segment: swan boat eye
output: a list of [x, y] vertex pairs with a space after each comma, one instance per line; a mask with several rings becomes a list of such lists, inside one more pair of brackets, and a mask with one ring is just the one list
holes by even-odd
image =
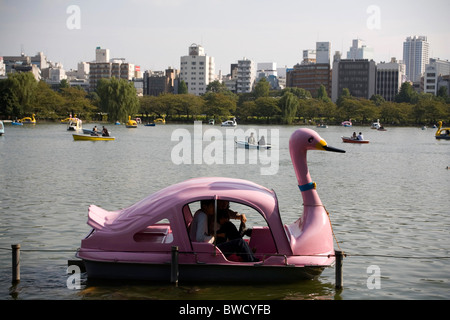
[[312, 136], [308, 139], [309, 144], [310, 143], [312, 143], [314, 139]]

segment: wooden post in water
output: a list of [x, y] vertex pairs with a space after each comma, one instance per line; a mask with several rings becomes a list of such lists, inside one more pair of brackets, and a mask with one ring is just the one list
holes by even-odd
[[20, 244], [13, 244], [12, 246], [11, 244], [12, 252], [12, 283], [16, 283], [20, 281]]
[[335, 266], [335, 285], [336, 289], [342, 289], [343, 287], [343, 272], [342, 268], [343, 264], [343, 255], [342, 251], [335, 250], [335, 255], [336, 259]]
[[176, 286], [178, 286], [178, 273], [179, 275], [178, 268], [178, 246], [172, 246], [171, 257], [171, 283], [175, 283]]

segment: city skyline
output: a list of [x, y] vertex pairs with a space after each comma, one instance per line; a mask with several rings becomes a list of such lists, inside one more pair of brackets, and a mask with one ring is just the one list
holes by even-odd
[[141, 70], [163, 70], [170, 66], [179, 69], [180, 57], [187, 54], [187, 48], [194, 42], [204, 47], [206, 55], [214, 57], [216, 73], [228, 74], [230, 70], [230, 65], [245, 57], [256, 62], [276, 62], [278, 67], [291, 67], [301, 62], [303, 50], [315, 49], [316, 42], [331, 42], [331, 54], [339, 50], [344, 57], [352, 44], [353, 39], [362, 39], [365, 46], [373, 48], [375, 62], [388, 61], [393, 57], [403, 60], [403, 43], [408, 36], [426, 36], [430, 45], [430, 58], [450, 59], [449, 33], [446, 15], [450, 8], [450, 3], [445, 0], [430, 0], [426, 5], [404, 1], [344, 1], [340, 3], [324, 0], [320, 5], [289, 0], [281, 0], [275, 3], [264, 0], [229, 1], [215, 0], [177, 0], [167, 1], [157, 0], [147, 1], [141, 0], [96, 2], [56, 0], [20, 1], [0, 0], [0, 56], [20, 55], [22, 48], [26, 55], [32, 56], [42, 51], [50, 61], [62, 63], [65, 69], [76, 69], [78, 62], [95, 60], [95, 47], [110, 49], [111, 58], [125, 58], [127, 62], [141, 66]]

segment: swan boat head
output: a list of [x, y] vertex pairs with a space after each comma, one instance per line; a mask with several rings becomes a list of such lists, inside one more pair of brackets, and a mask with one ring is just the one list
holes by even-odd
[[299, 219], [287, 227], [289, 233], [291, 248], [294, 254], [304, 255], [313, 254], [324, 254], [333, 252], [333, 242], [331, 226], [327, 213], [320, 199], [316, 190], [316, 185], [312, 180], [308, 169], [306, 153], [310, 150], [317, 150], [344, 153], [346, 151], [329, 146], [323, 138], [316, 132], [310, 129], [302, 128], [295, 131], [291, 136], [289, 143], [290, 153], [299, 188], [301, 192], [303, 200], [303, 213]]

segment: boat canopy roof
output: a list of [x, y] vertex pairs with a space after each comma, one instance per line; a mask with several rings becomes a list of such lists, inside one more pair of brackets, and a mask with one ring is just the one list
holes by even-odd
[[[157, 219], [170, 218], [177, 220], [181, 223], [183, 220], [182, 208], [187, 204], [198, 201], [208, 199], [227, 200], [232, 202], [236, 202], [252, 207], [258, 211], [268, 223], [277, 229], [281, 226], [281, 220], [278, 211], [278, 205], [275, 192], [252, 182], [246, 180], [217, 177], [208, 177], [204, 178], [196, 178], [175, 184], [150, 195], [137, 203], [125, 209], [109, 212], [96, 206], [89, 207], [89, 217], [88, 224], [97, 230], [101, 230], [107, 232], [114, 232], [135, 229], [139, 229], [150, 221]], [[174, 216], [174, 212], [180, 213]]]

